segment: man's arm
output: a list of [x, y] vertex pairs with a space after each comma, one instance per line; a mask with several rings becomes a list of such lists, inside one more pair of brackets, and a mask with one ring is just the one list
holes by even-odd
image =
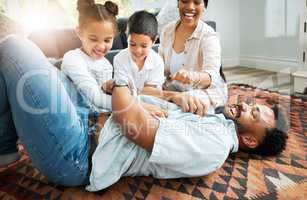
[[114, 118], [117, 123], [119, 123], [122, 128], [123, 132], [125, 136], [138, 145], [142, 147], [147, 150], [151, 151], [153, 147], [156, 133], [159, 126], [159, 121], [155, 118], [150, 115], [141, 105], [136, 98], [132, 96], [128, 87], [114, 87], [112, 94], [112, 106]]

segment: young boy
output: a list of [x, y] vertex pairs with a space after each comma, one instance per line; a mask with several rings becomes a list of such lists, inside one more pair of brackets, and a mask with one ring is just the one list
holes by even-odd
[[152, 48], [157, 38], [158, 34], [158, 23], [154, 15], [145, 11], [138, 11], [131, 16], [128, 20], [127, 30], [128, 38], [128, 48], [123, 50], [115, 56], [114, 61], [114, 73], [115, 79], [120, 79], [127, 80], [138, 93], [140, 93], [150, 86], [151, 90], [153, 88], [161, 89], [164, 82], [164, 63], [161, 57]]

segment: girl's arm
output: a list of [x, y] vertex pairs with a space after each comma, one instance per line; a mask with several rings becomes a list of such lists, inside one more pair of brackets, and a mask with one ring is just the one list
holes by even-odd
[[80, 56], [76, 56], [71, 54], [66, 54], [63, 59], [63, 62], [61, 67], [64, 74], [66, 74], [72, 81], [76, 87], [91, 103], [97, 107], [102, 109], [106, 109], [110, 111], [112, 110], [111, 100], [111, 96], [106, 94], [102, 91], [101, 87], [89, 71], [85, 62]]

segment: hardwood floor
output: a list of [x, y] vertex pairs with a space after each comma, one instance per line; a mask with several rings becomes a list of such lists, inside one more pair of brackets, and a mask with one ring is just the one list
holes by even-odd
[[228, 84], [237, 83], [246, 84], [254, 86], [263, 89], [268, 89], [272, 91], [277, 91], [284, 94], [290, 94], [291, 90], [291, 79], [290, 74], [279, 73], [275, 72], [258, 69], [238, 66], [239, 67], [235, 67], [227, 68], [223, 69], [225, 75], [227, 80]]

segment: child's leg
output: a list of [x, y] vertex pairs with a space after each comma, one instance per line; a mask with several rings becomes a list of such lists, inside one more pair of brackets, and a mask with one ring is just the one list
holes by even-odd
[[[85, 118], [81, 117], [78, 113], [83, 111], [77, 109], [67, 92], [60, 78], [57, 70], [51, 65], [37, 46], [25, 39], [15, 36], [9, 38], [0, 44], [0, 73], [4, 79], [1, 83], [1, 88], [5, 88], [7, 96], [1, 96], [1, 102], [9, 102], [10, 107], [5, 107], [12, 117], [17, 133], [29, 156], [34, 165], [40, 169], [42, 173], [48, 177], [50, 181], [65, 185], [78, 185], [86, 183], [88, 179], [88, 154], [89, 146], [87, 122]], [[7, 137], [11, 133], [5, 132]], [[3, 143], [2, 138], [0, 138], [1, 144]]]

